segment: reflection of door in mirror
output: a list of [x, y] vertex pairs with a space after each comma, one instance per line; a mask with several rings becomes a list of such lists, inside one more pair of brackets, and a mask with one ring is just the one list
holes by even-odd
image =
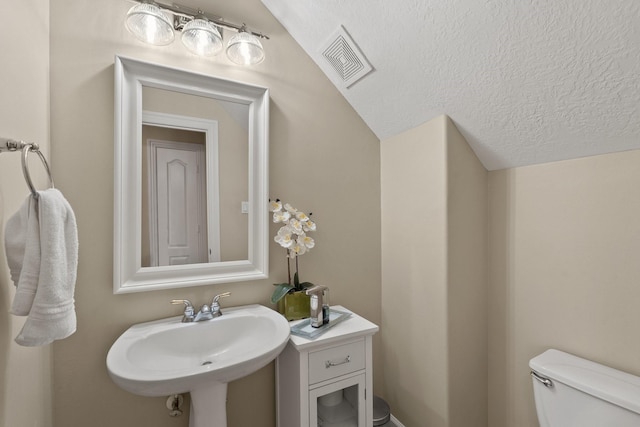
[[206, 207], [204, 175], [200, 172], [204, 163], [204, 152], [202, 144], [187, 144], [179, 142], [164, 142], [150, 139], [151, 160], [149, 163], [151, 167], [150, 179], [154, 180], [149, 185], [151, 210], [157, 213], [150, 226], [151, 236], [157, 236], [157, 245], [151, 245], [151, 265], [175, 265], [208, 262], [208, 251], [206, 235]]
[[[165, 198], [161, 202], [170, 219], [162, 236], [159, 228], [153, 228], [153, 221], [142, 225], [142, 267], [184, 264], [191, 264], [248, 259], [248, 214], [242, 211], [243, 202], [248, 201], [248, 106], [232, 102], [143, 86], [143, 145], [149, 139], [168, 141], [180, 141], [181, 145], [194, 144], [204, 144], [203, 185], [196, 180], [190, 181], [184, 173], [189, 173], [184, 159], [176, 160], [172, 165], [173, 177], [179, 179], [173, 185], [185, 185], [193, 191], [176, 192], [171, 204], [167, 206]], [[157, 169], [153, 179], [147, 181], [144, 177], [151, 166], [143, 164], [142, 201], [143, 223], [146, 217], [161, 219], [160, 209], [147, 201], [152, 181], [161, 182]], [[173, 260], [158, 258], [155, 262], [154, 249], [160, 254], [169, 241], [179, 243], [180, 249], [173, 247]], [[143, 146], [142, 163], [150, 162], [149, 155]], [[201, 218], [199, 230], [193, 222]], [[200, 245], [205, 251], [190, 250]], [[144, 248], [145, 243], [149, 245], [148, 256]], [[205, 191], [197, 190], [200, 184]], [[148, 133], [153, 129], [155, 134]]]
[[212, 227], [212, 233], [208, 233], [207, 224], [206, 187], [205, 133], [156, 126], [142, 125], [143, 156], [148, 160], [143, 162], [142, 227], [142, 267], [187, 264], [192, 264], [219, 260], [219, 242], [218, 227]]

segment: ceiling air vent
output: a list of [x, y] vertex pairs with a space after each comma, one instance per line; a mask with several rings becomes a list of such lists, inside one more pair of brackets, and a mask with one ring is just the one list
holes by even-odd
[[323, 50], [322, 55], [336, 72], [340, 82], [348, 88], [373, 70], [373, 68], [343, 27], [341, 26], [331, 39], [327, 47]]

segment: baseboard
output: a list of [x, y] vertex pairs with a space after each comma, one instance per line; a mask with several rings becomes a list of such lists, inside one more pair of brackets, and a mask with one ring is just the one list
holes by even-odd
[[396, 427], [406, 427], [400, 422], [391, 414], [390, 418], [393, 423], [394, 423]]

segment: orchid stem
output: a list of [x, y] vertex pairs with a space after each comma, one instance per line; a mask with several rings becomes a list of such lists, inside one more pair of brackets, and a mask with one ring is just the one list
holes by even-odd
[[289, 254], [290, 256], [290, 251], [291, 250], [287, 249], [287, 260], [288, 278], [288, 284], [291, 285], [291, 272], [290, 263], [290, 259]]

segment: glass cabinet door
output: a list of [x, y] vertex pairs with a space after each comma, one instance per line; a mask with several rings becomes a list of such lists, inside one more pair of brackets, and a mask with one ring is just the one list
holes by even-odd
[[309, 394], [310, 418], [310, 427], [366, 427], [365, 402], [365, 373], [338, 380], [332, 383], [319, 387], [310, 390]]

